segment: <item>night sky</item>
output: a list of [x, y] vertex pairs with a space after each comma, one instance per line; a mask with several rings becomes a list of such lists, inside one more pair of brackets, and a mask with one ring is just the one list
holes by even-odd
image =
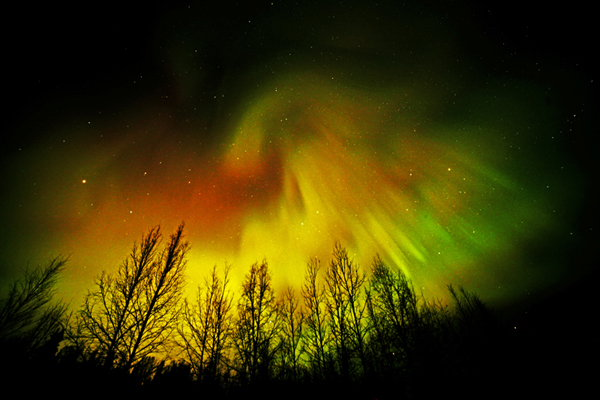
[[71, 258], [58, 290], [76, 306], [101, 270], [114, 271], [146, 230], [160, 223], [168, 235], [184, 220], [191, 247], [188, 264], [189, 286], [193, 289], [214, 265], [232, 264], [236, 285], [252, 263], [267, 258], [277, 285], [300, 284], [309, 256], [328, 260], [336, 240], [346, 247], [365, 269], [375, 254], [402, 268], [426, 296], [443, 296], [446, 284], [463, 285], [495, 305], [525, 301], [576, 283], [588, 273], [598, 250], [597, 175], [598, 168], [596, 47], [590, 10], [571, 4], [568, 9], [534, 9], [519, 3], [342, 1], [260, 1], [240, 2], [221, 1], [209, 6], [199, 2], [170, 2], [165, 6], [125, 7], [121, 4], [45, 6], [13, 5], [5, 15], [12, 25], [4, 27], [4, 98], [0, 174], [0, 281], [12, 279], [23, 266], [41, 264], [60, 253]]

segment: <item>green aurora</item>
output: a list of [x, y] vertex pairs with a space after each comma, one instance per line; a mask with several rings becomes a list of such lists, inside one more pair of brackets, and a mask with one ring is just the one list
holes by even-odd
[[[498, 38], [472, 6], [373, 5], [363, 2], [292, 5], [285, 2], [256, 2], [254, 7], [209, 10], [198, 4], [149, 11], [131, 26], [117, 18], [107, 20], [118, 30], [105, 36], [93, 31], [110, 12], [102, 11], [87, 29], [77, 21], [78, 39], [60, 30], [41, 42], [45, 46], [55, 39], [71, 39], [45, 52], [56, 60], [51, 73], [39, 66], [39, 96], [22, 95], [28, 101], [9, 120], [11, 139], [6, 145], [0, 184], [2, 192], [2, 280], [16, 276], [15, 266], [40, 263], [58, 254], [70, 255], [69, 266], [60, 286], [61, 294], [78, 305], [80, 296], [102, 270], [115, 270], [141, 234], [160, 222], [168, 232], [184, 220], [191, 249], [188, 270], [192, 289], [214, 265], [233, 264], [234, 280], [240, 281], [250, 264], [267, 258], [278, 286], [300, 284], [309, 256], [328, 260], [334, 243], [339, 240], [365, 269], [377, 253], [406, 272], [426, 296], [444, 296], [446, 284], [463, 285], [493, 304], [505, 304], [526, 299], [583, 274], [587, 257], [571, 260], [574, 251], [588, 248], [596, 236], [589, 234], [597, 217], [587, 215], [594, 144], [590, 130], [592, 99], [589, 77], [573, 65]], [[98, 47], [98, 55], [85, 50], [90, 42]]]

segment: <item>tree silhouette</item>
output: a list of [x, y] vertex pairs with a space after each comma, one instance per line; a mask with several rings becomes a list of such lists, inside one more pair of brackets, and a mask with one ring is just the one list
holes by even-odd
[[473, 332], [481, 333], [491, 325], [496, 323], [492, 314], [480, 298], [475, 294], [468, 291], [461, 287], [457, 290], [450, 284], [446, 286], [451, 295], [454, 305], [455, 320], [460, 323], [462, 329]]
[[379, 368], [390, 369], [400, 368], [400, 364], [405, 364], [413, 347], [414, 329], [419, 322], [418, 298], [411, 284], [404, 273], [399, 269], [393, 270], [383, 262], [378, 255], [373, 259], [372, 273], [370, 278], [367, 304], [372, 327], [373, 346], [370, 346], [379, 361], [377, 364]]
[[278, 363], [279, 377], [285, 381], [298, 381], [300, 377], [301, 359], [303, 352], [301, 344], [303, 337], [305, 314], [299, 307], [299, 300], [296, 298], [294, 289], [289, 286], [280, 303], [278, 316], [280, 321]]
[[204, 286], [198, 286], [195, 302], [191, 304], [186, 301], [183, 310], [183, 321], [179, 328], [180, 336], [187, 360], [193, 368], [197, 379], [202, 382], [218, 383], [219, 376], [224, 372], [225, 367], [228, 363], [226, 357], [229, 349], [233, 326], [231, 313], [233, 297], [229, 290], [229, 266], [225, 267], [223, 278], [219, 277], [215, 266], [212, 271], [209, 279], [204, 281]]
[[275, 355], [277, 350], [276, 339], [279, 328], [278, 310], [273, 289], [271, 285], [271, 277], [267, 263], [264, 259], [260, 264], [256, 263], [251, 266], [250, 271], [245, 277], [242, 287], [242, 291], [238, 305], [238, 314], [235, 332], [233, 338], [237, 359], [237, 371], [243, 384], [261, 381], [265, 381], [271, 377]]
[[314, 378], [323, 379], [329, 366], [328, 348], [329, 330], [328, 326], [325, 301], [325, 290], [317, 281], [318, 275], [320, 268], [320, 264], [318, 259], [311, 259], [307, 265], [304, 282], [301, 291], [304, 301], [305, 311], [306, 309], [304, 336], [304, 350], [308, 357], [309, 362]]
[[502, 330], [500, 322], [494, 312], [486, 306], [478, 296], [462, 287], [455, 289], [451, 284], [447, 286], [453, 302], [452, 310], [448, 325], [451, 329], [451, 337], [445, 341], [451, 344], [448, 352], [451, 359], [447, 361], [448, 369], [452, 370], [455, 377], [470, 375], [478, 384], [473, 386], [472, 391], [490, 384], [490, 379], [492, 375], [498, 376], [506, 371], [502, 370], [503, 365], [498, 361], [503, 359], [508, 350], [506, 341], [499, 335]]
[[35, 396], [43, 393], [31, 385], [32, 380], [42, 387], [51, 388], [56, 378], [56, 354], [63, 337], [67, 305], [61, 301], [53, 301], [57, 281], [67, 262], [67, 258], [60, 256], [49, 261], [46, 265], [24, 270], [22, 276], [11, 283], [5, 297], [0, 300], [0, 349], [2, 356], [0, 367], [0, 380], [4, 389], [9, 392], [26, 388], [30, 395]]
[[66, 304], [61, 302], [50, 304], [56, 290], [55, 285], [68, 260], [63, 257], [57, 257], [50, 261], [46, 266], [33, 269], [26, 268], [23, 277], [13, 282], [6, 298], [0, 300], [0, 341], [5, 341], [11, 339], [19, 339], [26, 350], [32, 350], [41, 346], [58, 332], [62, 330], [62, 320], [66, 311]]
[[346, 380], [361, 375], [367, 367], [367, 362], [365, 348], [365, 341], [367, 330], [365, 325], [366, 315], [366, 303], [364, 298], [363, 287], [366, 277], [349, 257], [347, 250], [336, 242], [333, 252], [333, 257], [326, 271], [325, 278], [326, 291], [325, 298], [329, 318], [331, 337], [341, 375]]
[[[134, 248], [115, 273], [104, 272], [95, 279], [95, 289], [88, 292], [78, 313], [65, 314], [65, 305], [51, 303], [57, 277], [67, 260], [57, 257], [46, 266], [26, 271], [24, 277], [13, 283], [6, 297], [0, 301], [0, 342], [9, 371], [3, 375], [16, 385], [21, 385], [33, 378], [47, 387], [57, 387], [60, 376], [71, 375], [81, 388], [94, 386], [108, 394], [119, 388], [120, 392], [135, 395], [186, 394], [199, 390], [208, 396], [234, 398], [286, 388], [299, 397], [313, 396], [361, 398], [416, 397], [420, 388], [430, 384], [435, 369], [435, 387], [428, 388], [429, 393], [442, 394], [446, 390], [461, 389], [465, 395], [476, 395], [494, 383], [494, 377], [505, 373], [503, 365], [512, 342], [506, 341], [499, 321], [478, 296], [460, 287], [456, 289], [448, 284], [451, 304], [417, 295], [410, 280], [399, 268], [386, 264], [378, 255], [374, 257], [369, 274], [363, 272], [339, 243], [335, 244], [331, 258], [321, 277], [318, 259], [308, 260], [300, 299], [291, 286], [277, 299], [266, 260], [251, 266], [243, 281], [235, 315], [232, 308], [234, 296], [229, 289], [230, 267], [226, 265], [221, 275], [215, 265], [191, 302], [182, 300], [188, 243], [183, 241], [183, 223], [163, 246], [160, 226], [151, 229]], [[64, 331], [68, 344], [57, 353]], [[468, 389], [460, 386], [466, 380], [470, 381]]]
[[106, 366], [118, 365], [130, 370], [134, 365], [152, 354], [166, 349], [171, 344], [172, 334], [176, 328], [179, 314], [179, 304], [184, 286], [185, 257], [190, 245], [183, 238], [184, 225], [181, 224], [162, 250], [158, 249], [162, 236], [160, 226], [155, 227], [142, 237], [140, 245], [135, 244], [131, 254], [121, 265], [116, 275], [104, 272], [96, 280], [96, 290], [87, 293], [79, 314], [79, 331], [88, 348], [103, 359]]

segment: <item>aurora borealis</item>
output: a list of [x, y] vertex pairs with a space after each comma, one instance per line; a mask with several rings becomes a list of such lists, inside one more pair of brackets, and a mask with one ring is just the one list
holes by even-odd
[[9, 91], [19, 95], [6, 123], [11, 139], [3, 145], [1, 222], [4, 228], [1, 243], [3, 279], [12, 277], [17, 266], [40, 263], [57, 254], [72, 255], [60, 289], [65, 296], [80, 296], [102, 269], [115, 269], [141, 234], [160, 222], [168, 233], [184, 220], [191, 247], [188, 268], [192, 288], [214, 265], [233, 264], [233, 275], [239, 279], [252, 263], [267, 258], [277, 284], [300, 284], [309, 256], [327, 260], [337, 240], [365, 267], [376, 253], [403, 269], [426, 295], [441, 296], [448, 282], [479, 292], [485, 300], [501, 303], [521, 299], [556, 284], [574, 272], [565, 258], [581, 241], [589, 242], [596, 217], [588, 216], [589, 225], [581, 226], [591, 180], [589, 155], [594, 155], [590, 129], [593, 82], [580, 65], [555, 58], [510, 39], [498, 37], [481, 10], [469, 5], [409, 5], [321, 2], [300, 4], [266, 1], [244, 6], [202, 6], [200, 2], [147, 10], [82, 10], [74, 22], [56, 10], [55, 21], [31, 26], [42, 35], [39, 55], [30, 55], [25, 42], [10, 47], [18, 78]]

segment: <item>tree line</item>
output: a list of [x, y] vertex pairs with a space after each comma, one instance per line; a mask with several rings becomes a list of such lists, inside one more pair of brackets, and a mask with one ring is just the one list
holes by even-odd
[[230, 286], [230, 266], [214, 267], [191, 299], [184, 298], [186, 257], [191, 245], [185, 240], [183, 223], [164, 243], [161, 227], [157, 226], [144, 235], [115, 273], [102, 272], [75, 311], [68, 311], [67, 305], [52, 301], [56, 281], [68, 260], [58, 257], [44, 267], [26, 271], [22, 279], [16, 281], [0, 304], [0, 344], [13, 352], [5, 356], [5, 365], [11, 366], [10, 382], [20, 382], [36, 374], [51, 387], [67, 375], [75, 383], [109, 393], [117, 386], [120, 390], [145, 391], [149, 394], [198, 391], [206, 396], [236, 397], [257, 391], [265, 397], [285, 389], [289, 395], [327, 397], [329, 393], [358, 398], [412, 398], [425, 388], [431, 393], [444, 393], [468, 379], [471, 390], [476, 391], [497, 375], [506, 356], [505, 338], [497, 318], [476, 295], [461, 288], [448, 287], [452, 305], [418, 295], [410, 281], [400, 269], [389, 265], [376, 255], [367, 274], [350, 256], [340, 243], [335, 244], [330, 261], [325, 266], [316, 258], [308, 260], [302, 286], [275, 293], [270, 267], [266, 260], [251, 265], [239, 289]]

